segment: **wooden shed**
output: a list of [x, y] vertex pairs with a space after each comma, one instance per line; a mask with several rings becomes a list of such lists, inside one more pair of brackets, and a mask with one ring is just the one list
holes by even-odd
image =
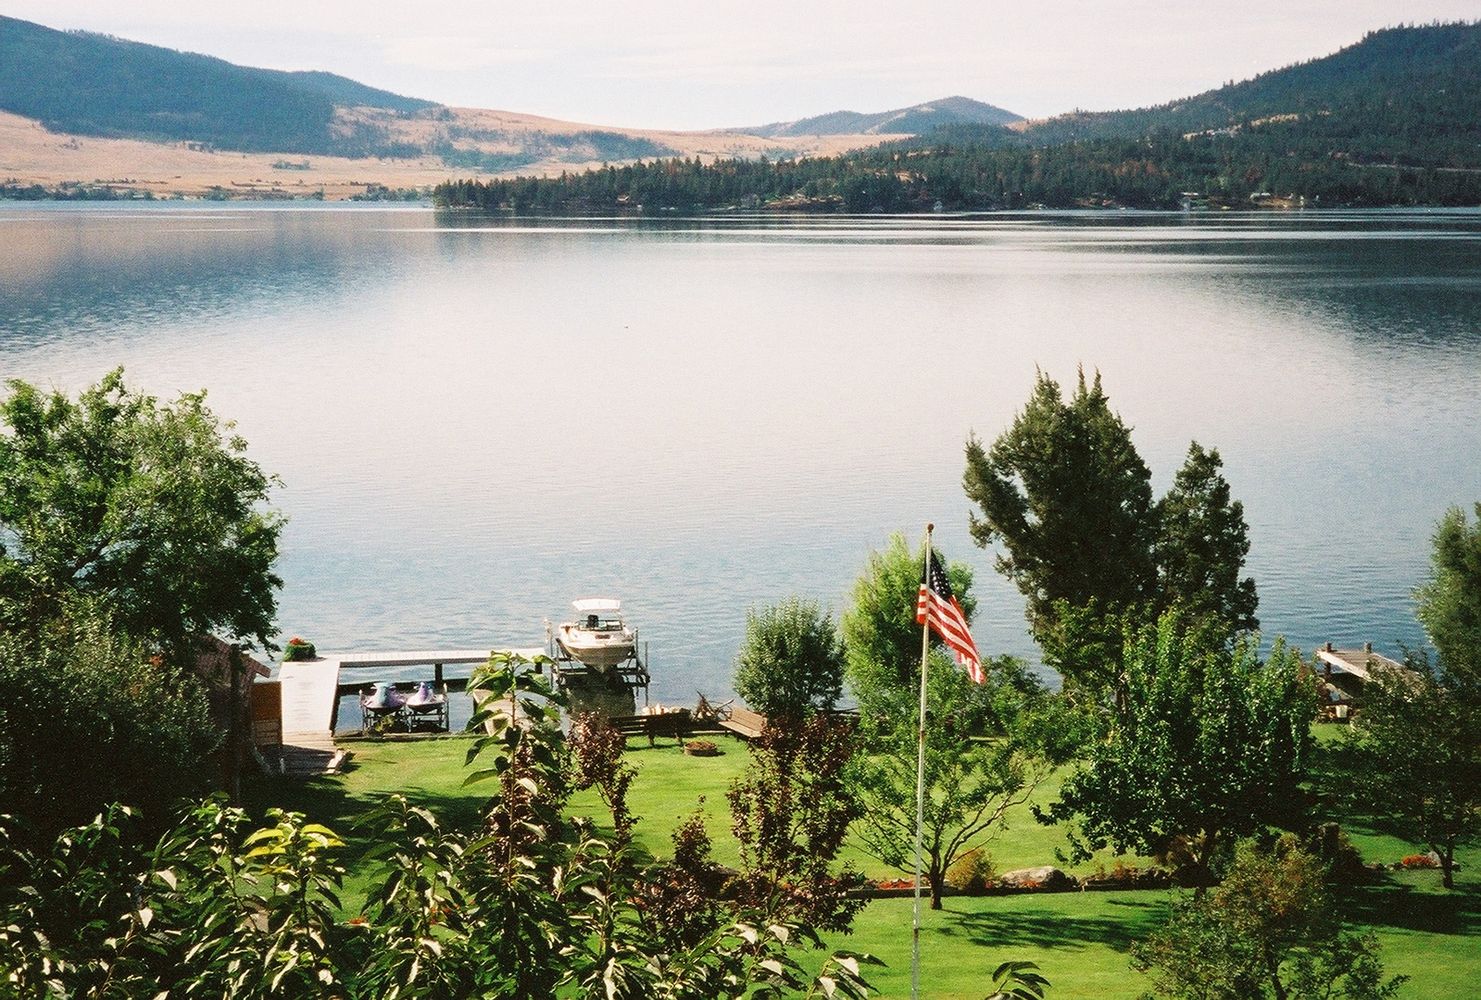
[[212, 716], [223, 735], [222, 745], [217, 754], [222, 786], [235, 800], [238, 796], [241, 769], [250, 757], [253, 731], [250, 716], [254, 682], [271, 675], [270, 668], [242, 652], [239, 648], [213, 636], [205, 636], [200, 641], [194, 671], [206, 686]]

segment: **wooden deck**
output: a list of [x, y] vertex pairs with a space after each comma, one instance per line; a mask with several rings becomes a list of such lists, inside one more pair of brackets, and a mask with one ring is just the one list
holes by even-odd
[[1330, 642], [1316, 651], [1316, 657], [1318, 662], [1329, 676], [1334, 673], [1351, 675], [1364, 682], [1369, 681], [1372, 667], [1394, 670], [1405, 670], [1404, 665], [1390, 658], [1374, 652], [1370, 643], [1359, 649], [1336, 649]]
[[292, 661], [283, 664], [280, 671], [282, 724], [282, 739], [285, 744], [301, 745], [307, 739], [332, 736], [337, 705], [337, 695], [340, 664], [336, 658], [323, 657], [311, 660]]

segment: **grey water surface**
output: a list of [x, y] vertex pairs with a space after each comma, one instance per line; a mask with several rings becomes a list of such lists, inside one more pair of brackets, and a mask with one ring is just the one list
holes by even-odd
[[0, 374], [76, 390], [123, 364], [131, 381], [162, 397], [206, 387], [215, 411], [236, 421], [255, 458], [283, 481], [275, 502], [291, 518], [283, 540], [280, 626], [332, 650], [538, 645], [575, 596], [618, 595], [651, 647], [655, 699], [692, 703], [696, 691], [725, 698], [747, 608], [801, 592], [841, 611], [870, 551], [901, 530], [915, 542], [930, 519], [944, 554], [977, 569], [978, 642], [985, 652], [1034, 656], [1017, 594], [969, 539], [961, 476], [966, 435], [997, 436], [1027, 399], [1037, 366], [1062, 382], [1095, 368], [1164, 491], [1192, 438], [1219, 449], [1250, 524], [1263, 630], [1298, 644], [1374, 642], [1381, 651], [1421, 643], [1410, 594], [1426, 572], [1430, 531], [1446, 507], [1481, 500], [1481, 212], [1422, 212], [1178, 215], [1113, 213], [847, 218], [496, 219], [399, 207], [0, 204]]

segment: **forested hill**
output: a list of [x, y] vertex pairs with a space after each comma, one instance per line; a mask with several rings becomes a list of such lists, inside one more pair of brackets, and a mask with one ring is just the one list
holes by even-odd
[[364, 155], [381, 152], [385, 135], [370, 127], [335, 124], [335, 107], [369, 106], [404, 113], [437, 106], [431, 102], [404, 97], [325, 72], [289, 72], [243, 67], [215, 58], [90, 33], [61, 31], [0, 15], [0, 109], [35, 119], [54, 131], [84, 135], [195, 142], [231, 150]]
[[1023, 120], [1021, 116], [990, 104], [959, 96], [953, 96], [909, 107], [874, 113], [839, 111], [788, 122], [780, 122], [736, 130], [749, 134], [771, 137], [784, 136], [856, 134], [920, 134], [942, 126], [957, 124], [1004, 125]]
[[587, 172], [546, 181], [525, 180], [445, 184], [437, 193], [445, 204], [520, 211], [576, 212], [631, 207], [711, 210], [734, 206], [813, 210], [890, 211], [1015, 208], [1029, 206], [1175, 208], [1181, 206], [1245, 207], [1254, 204], [1338, 206], [1481, 205], [1481, 23], [1385, 29], [1334, 55], [1180, 102], [1134, 112], [1072, 116], [1022, 128], [957, 124], [899, 143], [834, 158], [770, 163], [668, 161]]
[[1053, 145], [1077, 139], [1132, 138], [1163, 132], [1178, 134], [1247, 127], [1252, 123], [1299, 119], [1310, 129], [1342, 136], [1388, 136], [1400, 141], [1377, 143], [1398, 153], [1400, 143], [1415, 142], [1430, 148], [1442, 143], [1446, 130], [1454, 130], [1468, 142], [1481, 122], [1481, 26], [1481, 22], [1388, 28], [1370, 33], [1359, 42], [1332, 54], [1167, 104], [1135, 110], [1098, 113], [1072, 113], [1027, 125], [1023, 134], [1036, 144]]

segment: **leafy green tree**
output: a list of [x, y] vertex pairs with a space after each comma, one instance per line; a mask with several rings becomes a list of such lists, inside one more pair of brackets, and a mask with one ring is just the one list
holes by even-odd
[[[846, 665], [845, 674], [851, 691], [864, 715], [915, 716], [923, 630], [914, 618], [924, 561], [924, 552], [911, 550], [902, 534], [893, 534], [882, 551], [871, 553], [866, 569], [853, 586], [853, 603], [841, 619]], [[970, 624], [978, 604], [972, 592], [972, 570], [964, 563], [952, 562], [946, 568], [953, 590]], [[932, 634], [931, 649], [942, 649], [940, 638]]]
[[1365, 687], [1362, 708], [1347, 736], [1358, 757], [1350, 776], [1361, 805], [1371, 811], [1378, 826], [1427, 845], [1439, 857], [1444, 887], [1454, 888], [1455, 849], [1481, 835], [1481, 701], [1468, 689], [1451, 683], [1423, 660], [1415, 660], [1412, 670], [1376, 669]]
[[1123, 656], [1124, 696], [1104, 738], [1090, 743], [1086, 762], [1066, 780], [1049, 816], [1056, 819], [1078, 818], [1083, 841], [1076, 839], [1077, 857], [1102, 847], [1160, 856], [1179, 863], [1198, 886], [1208, 884], [1217, 851], [1268, 825], [1293, 826], [1304, 808], [1300, 786], [1311, 750], [1310, 726], [1317, 702], [1298, 653], [1278, 639], [1265, 662], [1260, 661], [1253, 636], [1231, 642], [1220, 626], [1206, 622], [1186, 623], [1176, 611], [1164, 613], [1156, 624], [1128, 631]]
[[1250, 545], [1242, 504], [1231, 499], [1229, 484], [1220, 471], [1223, 465], [1217, 449], [1205, 450], [1195, 441], [1190, 444], [1187, 458], [1171, 489], [1157, 504], [1156, 519], [1159, 531], [1154, 546], [1159, 607], [1179, 606], [1190, 616], [1214, 618], [1235, 630], [1253, 630], [1259, 626], [1255, 614], [1258, 601], [1254, 579], [1240, 576]]
[[[1066, 401], [1058, 384], [1041, 371], [1027, 405], [1010, 426], [988, 449], [973, 435], [967, 443], [964, 485], [968, 498], [979, 507], [970, 520], [974, 540], [983, 547], [1000, 542], [1006, 552], [997, 558], [997, 568], [1024, 593], [1031, 632], [1049, 656], [1058, 648], [1053, 635], [1066, 609], [1086, 609], [1107, 620], [1152, 596], [1156, 580], [1153, 546], [1156, 536], [1150, 473], [1131, 442], [1130, 429], [1111, 411], [1098, 374], [1088, 385], [1082, 369], [1074, 394]], [[1061, 658], [1055, 663], [1070, 684], [1102, 689], [1113, 679], [1094, 663]], [[1116, 629], [1110, 623], [1103, 644]]]
[[265, 506], [271, 479], [245, 455], [246, 443], [206, 407], [204, 393], [186, 394], [166, 406], [125, 386], [120, 368], [74, 399], [12, 379], [0, 414], [0, 613], [8, 627], [25, 630], [64, 614], [70, 602], [81, 595], [101, 604], [120, 629], [142, 640], [161, 643], [182, 665], [191, 661], [195, 638], [208, 633], [267, 645], [274, 628], [278, 579], [272, 571], [283, 519]]
[[1433, 665], [1423, 652], [1410, 655], [1409, 670], [1375, 669], [1365, 689], [1361, 710], [1348, 734], [1347, 748], [1356, 755], [1349, 772], [1358, 800], [1373, 813], [1376, 823], [1398, 835], [1425, 843], [1439, 858], [1445, 887], [1454, 888], [1455, 850], [1481, 833], [1481, 645], [1481, 521], [1469, 526], [1461, 509], [1452, 507], [1442, 518], [1432, 539], [1432, 576], [1416, 591], [1417, 613], [1439, 655]]
[[1468, 525], [1465, 513], [1458, 507], [1450, 509], [1440, 521], [1433, 538], [1432, 576], [1418, 591], [1418, 616], [1438, 654], [1449, 683], [1481, 692], [1481, 502], [1475, 505], [1476, 521]]
[[793, 596], [775, 605], [748, 611], [745, 637], [737, 656], [734, 683], [736, 692], [750, 707], [767, 716], [797, 719], [832, 709], [841, 693], [844, 665], [843, 652], [834, 621], [816, 601]]
[[[926, 727], [922, 853], [922, 874], [928, 881], [932, 909], [940, 909], [947, 871], [959, 858], [982, 845], [1004, 826], [1008, 810], [1028, 800], [1039, 784], [1053, 770], [1053, 763], [1029, 737], [1032, 730], [1017, 717], [1027, 714], [1027, 705], [1019, 705], [1013, 719], [997, 731], [988, 732], [982, 711], [981, 689], [992, 688], [1000, 696], [999, 707], [1012, 700], [1030, 701], [1019, 692], [1003, 691], [1023, 677], [1012, 658], [984, 662], [989, 679], [986, 685], [975, 685], [943, 649], [932, 654]], [[918, 741], [914, 714], [866, 719], [863, 723], [865, 750], [856, 760], [851, 780], [863, 807], [855, 830], [867, 852], [884, 864], [906, 873], [913, 872]]]
[[1207, 895], [1176, 903], [1169, 922], [1133, 948], [1133, 965], [1141, 971], [1153, 973], [1158, 993], [1175, 1000], [1387, 1000], [1395, 995], [1406, 977], [1384, 979], [1375, 936], [1344, 933], [1335, 904], [1324, 883], [1325, 865], [1285, 837], [1267, 854], [1250, 841], [1240, 842], [1223, 883]]
[[[939, 909], [946, 871], [960, 856], [981, 845], [1002, 822], [1007, 810], [1030, 795], [1045, 771], [1039, 745], [1028, 739], [1003, 740], [1010, 731], [1026, 737], [1022, 724], [1043, 701], [1042, 688], [1019, 661], [1008, 656], [984, 661], [988, 684], [973, 684], [932, 632], [926, 736], [925, 872], [931, 883], [932, 906]], [[914, 619], [925, 553], [912, 553], [902, 535], [895, 534], [883, 551], [874, 553], [854, 589], [854, 602], [843, 618], [849, 687], [860, 705], [862, 752], [856, 757], [850, 779], [865, 808], [856, 828], [871, 855], [900, 871], [913, 871], [918, 699], [922, 628]], [[976, 608], [970, 568], [957, 562], [946, 567], [954, 592], [969, 622]]]
[[200, 682], [162, 664], [138, 643], [122, 636], [108, 618], [75, 614], [70, 622], [52, 624], [42, 642], [28, 635], [0, 632], [0, 812], [26, 819], [36, 835], [51, 836], [62, 828], [83, 823], [113, 802], [122, 802], [141, 810], [148, 826], [165, 829], [176, 799], [208, 791], [213, 774], [210, 756], [220, 741]]

